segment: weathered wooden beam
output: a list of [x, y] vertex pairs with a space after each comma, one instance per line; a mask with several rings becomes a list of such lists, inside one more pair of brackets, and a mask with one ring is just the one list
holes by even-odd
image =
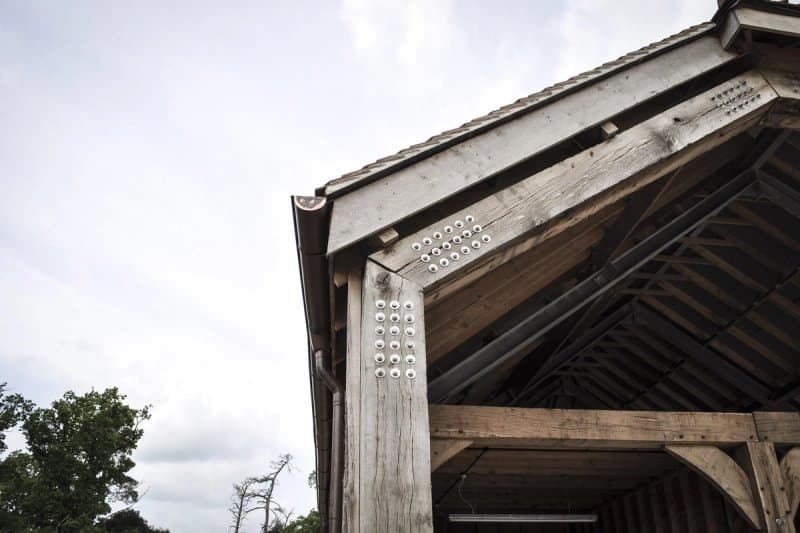
[[800, 219], [800, 192], [791, 187], [787, 186], [785, 183], [763, 171], [759, 171], [757, 174], [759, 178], [758, 186], [761, 193], [769, 198], [770, 200], [795, 217]]
[[760, 440], [772, 442], [777, 445], [785, 445], [800, 446], [800, 413], [796, 412], [755, 412], [753, 415]]
[[431, 471], [433, 472], [457, 454], [472, 444], [472, 441], [469, 440], [431, 439]]
[[[364, 273], [361, 298], [355, 298], [349, 310], [346, 403], [345, 419], [347, 436], [344, 501], [345, 531], [362, 533], [408, 531], [415, 532], [432, 532], [430, 442], [427, 409], [425, 334], [421, 287], [368, 261]], [[392, 333], [392, 327], [397, 327], [397, 334]], [[351, 291], [354, 282], [347, 283]]]
[[537, 108], [533, 108], [511, 121], [475, 135], [440, 152], [376, 180], [336, 199], [334, 203], [327, 253], [334, 253], [511, 167], [613, 117], [695, 78], [720, 67], [737, 58], [738, 54], [722, 50], [716, 37], [704, 36], [672, 50], [666, 50], [646, 61], [612, 73], [607, 77]]
[[703, 477], [719, 490], [722, 494], [754, 528], [761, 529], [761, 520], [749, 479], [743, 469], [728, 455], [716, 446], [708, 445], [685, 445], [677, 444], [665, 446], [665, 450]]
[[[777, 97], [759, 73], [750, 71], [727, 81], [599, 144], [477, 202], [469, 207], [402, 239], [393, 245], [372, 255], [374, 260], [431, 290], [453, 292], [468, 280], [464, 272], [486, 272], [555, 235], [579, 223], [592, 214], [646, 186], [757, 123]], [[462, 228], [458, 225], [473, 219], [481, 231], [480, 235], [463, 236], [465, 240], [490, 239], [453, 262], [435, 252], [448, 239], [448, 228], [471, 233], [472, 222]], [[431, 256], [431, 262], [425, 262], [425, 253]], [[438, 265], [444, 259], [448, 266]]]
[[751, 485], [757, 506], [761, 516], [762, 526], [761, 530], [767, 533], [796, 533], [794, 523], [790, 518], [792, 514], [787, 497], [785, 484], [773, 443], [769, 442], [746, 442], [742, 461], [750, 479]]
[[780, 461], [780, 467], [790, 513], [789, 517], [789, 521], [794, 522], [796, 513], [800, 502], [800, 448], [791, 448]]
[[756, 440], [756, 428], [751, 414], [724, 413], [625, 411], [523, 408], [452, 405], [430, 405], [431, 437], [439, 439], [472, 440], [475, 447], [531, 448], [632, 449], [659, 449], [669, 443], [731, 445]]
[[709, 196], [664, 226], [549, 304], [545, 306], [511, 329], [469, 356], [433, 381], [429, 389], [430, 401], [437, 403], [468, 386], [513, 355], [518, 346], [529, 344], [536, 340], [577, 311], [584, 305], [612, 288], [623, 279], [672, 243], [678, 238], [718, 212], [744, 191], [750, 188], [753, 177], [751, 172], [745, 172], [732, 179]]
[[755, 9], [747, 7], [739, 7], [729, 12], [720, 35], [720, 43], [725, 50], [731, 48], [739, 35], [748, 30], [791, 36], [800, 38], [800, 17]]

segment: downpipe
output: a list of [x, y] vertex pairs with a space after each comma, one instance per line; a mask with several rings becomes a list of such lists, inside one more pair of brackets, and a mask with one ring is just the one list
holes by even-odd
[[341, 533], [341, 522], [344, 438], [343, 426], [344, 418], [344, 391], [342, 386], [330, 371], [327, 362], [327, 354], [325, 350], [318, 349], [314, 353], [316, 374], [321, 379], [332, 394], [331, 460], [329, 480], [330, 482], [328, 496], [328, 510], [329, 530], [333, 533]]

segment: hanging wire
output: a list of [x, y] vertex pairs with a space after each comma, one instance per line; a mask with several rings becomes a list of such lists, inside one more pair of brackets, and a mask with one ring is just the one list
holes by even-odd
[[464, 503], [468, 505], [473, 515], [475, 514], [475, 510], [472, 504], [462, 496], [462, 487], [463, 483], [467, 476], [465, 473], [461, 474], [457, 489], [459, 497]]
[[[465, 476], [474, 466], [478, 461], [488, 450], [488, 448], [483, 448], [481, 451], [468, 467], [459, 475]], [[439, 498], [434, 505], [439, 505], [459, 482], [460, 481], [454, 481], [447, 489]]]

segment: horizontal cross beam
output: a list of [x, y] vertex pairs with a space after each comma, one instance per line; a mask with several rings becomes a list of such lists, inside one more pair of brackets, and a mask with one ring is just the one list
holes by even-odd
[[471, 440], [471, 447], [587, 449], [662, 449], [665, 444], [699, 444], [729, 446], [759, 440], [753, 414], [726, 413], [553, 409], [452, 405], [430, 405], [429, 410], [431, 439]]

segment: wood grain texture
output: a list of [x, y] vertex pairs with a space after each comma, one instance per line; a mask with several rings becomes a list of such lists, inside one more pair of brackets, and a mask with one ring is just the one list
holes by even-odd
[[708, 445], [668, 445], [664, 448], [672, 455], [695, 471], [717, 488], [734, 507], [753, 527], [757, 528], [761, 527], [761, 519], [747, 474], [742, 469], [731, 457], [717, 447]]
[[518, 163], [564, 141], [587, 129], [601, 124], [614, 116], [735, 59], [738, 55], [722, 50], [715, 37], [709, 35], [619, 72], [507, 123], [496, 127], [337, 198], [333, 206], [328, 253], [334, 253]]
[[704, 444], [732, 444], [755, 440], [756, 431], [752, 416], [748, 414], [630, 411], [518, 408], [453, 405], [430, 405], [431, 436], [435, 438], [470, 439], [474, 441], [474, 446], [606, 449], [658, 449], [669, 443]]
[[447, 440], [431, 439], [431, 472], [435, 471], [454, 456], [472, 444], [471, 440]]
[[496, 274], [485, 276], [426, 312], [429, 326], [428, 336], [429, 364], [496, 320], [579, 264], [588, 259], [592, 245], [599, 241], [603, 231], [598, 228], [592, 228], [577, 238], [560, 246], [539, 258], [534, 260], [528, 256], [528, 261], [511, 261], [496, 270]]
[[730, 12], [720, 36], [721, 46], [726, 49], [730, 48], [738, 36], [745, 30], [753, 30], [761, 32], [800, 37], [800, 18], [778, 13], [759, 10], [747, 7], [739, 7]]
[[[468, 208], [403, 239], [371, 256], [374, 260], [427, 288], [449, 283], [468, 272], [482, 268], [494, 268], [545, 240], [579, 223], [584, 219], [647, 185], [759, 122], [768, 108], [778, 97], [758, 72], [751, 71], [725, 82], [597, 145], [477, 202]], [[458, 219], [463, 220], [471, 214], [492, 239], [476, 252], [462, 258], [458, 263], [431, 273], [410, 245]], [[728, 102], [728, 96], [737, 96], [736, 105], [721, 103]], [[738, 108], [746, 97], [748, 103]]]
[[[347, 472], [348, 487], [345, 494], [346, 531], [363, 533], [408, 531], [413, 532], [432, 532], [432, 514], [430, 468], [430, 439], [428, 430], [423, 301], [421, 288], [371, 262], [367, 262], [362, 285], [360, 321], [351, 334], [349, 327], [346, 428], [348, 439], [348, 450], [345, 468]], [[393, 338], [388, 332], [392, 310], [388, 304], [394, 300], [402, 303], [411, 302], [413, 310], [399, 309], [401, 329], [415, 327], [414, 337], [400, 336], [403, 360], [395, 366], [389, 362], [389, 341]], [[374, 358], [377, 339], [384, 339], [386, 361], [380, 365]], [[381, 337], [375, 333], [377, 312], [384, 312], [386, 333]], [[392, 378], [389, 372], [394, 367], [401, 369], [400, 378]], [[404, 360], [407, 354], [414, 354], [417, 362], [410, 364]], [[376, 377], [375, 370], [379, 367], [386, 370], [385, 377]], [[413, 314], [414, 322], [410, 325], [403, 320], [406, 314]], [[406, 376], [406, 369], [415, 369], [416, 377], [411, 379]], [[413, 340], [415, 347], [411, 351], [405, 347], [406, 340]], [[387, 305], [380, 310], [375, 303], [382, 299]]]
[[800, 446], [800, 413], [794, 412], [754, 412], [753, 416], [758, 434], [759, 440], [772, 442], [777, 445], [785, 445]]
[[800, 502], [800, 448], [791, 448], [780, 461], [780, 467], [790, 513], [789, 519], [793, 522]]
[[797, 532], [793, 523], [789, 518], [791, 514], [783, 479], [773, 443], [769, 442], [746, 442], [747, 458], [745, 468], [749, 475], [755, 499], [758, 505], [763, 525], [762, 530], [767, 533], [793, 533]]
[[360, 429], [362, 378], [361, 364], [362, 282], [362, 273], [352, 272], [347, 275], [347, 328], [345, 410], [345, 462], [343, 476], [343, 515], [342, 526], [343, 532], [359, 532], [360, 500], [359, 494], [360, 486], [360, 449], [363, 444]]

